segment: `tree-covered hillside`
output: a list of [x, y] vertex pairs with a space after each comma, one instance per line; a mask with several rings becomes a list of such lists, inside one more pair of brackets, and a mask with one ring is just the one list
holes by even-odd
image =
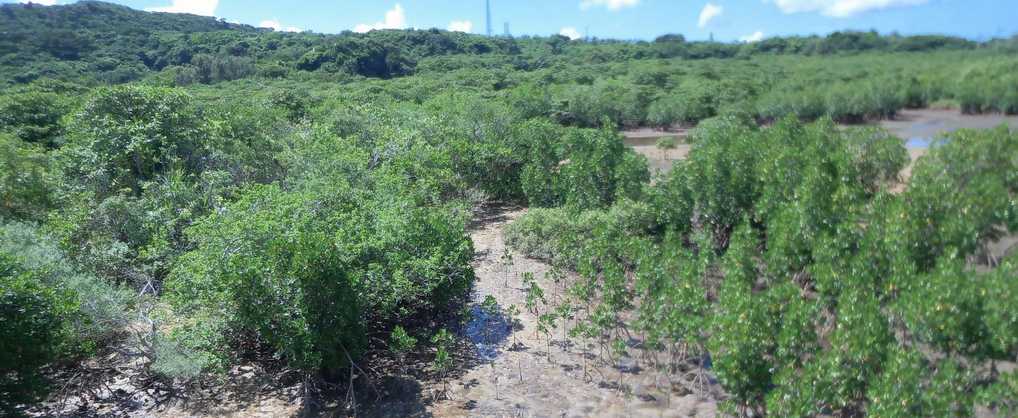
[[692, 59], [742, 57], [759, 54], [789, 54], [818, 55], [870, 51], [925, 51], [939, 49], [971, 49], [983, 46], [963, 39], [943, 36], [882, 36], [872, 32], [842, 32], [823, 37], [770, 38], [762, 42], [744, 45], [686, 41], [681, 35], [662, 36], [651, 42], [626, 42], [607, 40], [573, 41], [558, 35], [547, 38], [493, 38], [434, 30], [378, 31], [367, 34], [344, 33], [339, 35], [277, 33], [208, 17], [178, 14], [141, 12], [117, 5], [95, 1], [82, 1], [69, 5], [46, 7], [30, 4], [7, 4], [0, 6], [0, 56], [0, 82], [21, 83], [44, 77], [89, 83], [122, 83], [163, 75], [182, 85], [194, 82], [208, 83], [250, 77], [285, 77], [293, 73], [316, 73], [320, 79], [341, 80], [350, 75], [387, 78], [414, 73], [422, 60], [443, 55], [495, 55], [494, 63], [522, 70], [542, 68], [557, 62], [586, 64], [660, 58], [683, 58]]

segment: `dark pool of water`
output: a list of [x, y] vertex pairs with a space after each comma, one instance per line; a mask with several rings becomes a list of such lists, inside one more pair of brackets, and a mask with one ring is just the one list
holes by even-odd
[[508, 318], [500, 312], [489, 312], [480, 305], [476, 304], [470, 307], [470, 319], [464, 329], [465, 336], [474, 344], [479, 358], [483, 361], [494, 360], [500, 353], [499, 346], [511, 335], [512, 329]]

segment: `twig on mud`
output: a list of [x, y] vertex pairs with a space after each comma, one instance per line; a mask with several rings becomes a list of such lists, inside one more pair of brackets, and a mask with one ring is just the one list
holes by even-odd
[[[350, 382], [349, 380], [350, 387], [348, 390], [352, 396], [353, 390], [353, 381], [356, 377], [363, 376], [365, 377], [365, 381], [369, 389], [376, 394], [376, 401], [381, 398], [381, 393], [375, 385], [372, 376], [372, 374], [365, 370], [352, 360], [352, 358], [346, 348], [341, 343], [341, 346], [347, 359], [350, 364], [351, 371], [350, 372]], [[374, 373], [376, 379], [379, 373]], [[358, 374], [354, 374], [356, 370]]]

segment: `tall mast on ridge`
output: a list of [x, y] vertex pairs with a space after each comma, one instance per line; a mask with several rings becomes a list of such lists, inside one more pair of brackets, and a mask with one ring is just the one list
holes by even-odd
[[490, 0], [486, 0], [486, 32], [488, 37], [492, 36], [492, 22], [491, 15]]

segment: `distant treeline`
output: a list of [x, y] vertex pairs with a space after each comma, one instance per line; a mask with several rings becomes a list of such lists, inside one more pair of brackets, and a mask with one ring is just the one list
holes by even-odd
[[642, 59], [680, 58], [693, 59], [743, 57], [760, 54], [795, 54], [812, 55], [880, 51], [920, 51], [995, 47], [1017, 49], [1015, 39], [979, 43], [956, 37], [933, 35], [910, 36], [886, 35], [871, 32], [836, 32], [826, 36], [770, 38], [754, 43], [687, 42], [682, 35], [662, 35], [652, 42], [591, 39], [574, 41], [559, 35], [547, 37], [490, 37], [438, 30], [385, 30], [362, 34], [346, 32], [336, 35], [305, 33], [282, 33], [195, 15], [144, 12], [113, 4], [94, 1], [83, 1], [69, 5], [44, 7], [31, 4], [4, 4], [0, 10], [0, 83], [26, 83], [44, 77], [76, 82], [116, 84], [138, 80], [160, 73], [180, 84], [209, 83], [257, 76], [275, 78], [288, 77], [291, 71], [336, 80], [352, 76], [391, 78], [414, 73], [424, 58], [454, 55], [492, 55], [520, 70], [542, 68], [554, 63], [591, 64]]

